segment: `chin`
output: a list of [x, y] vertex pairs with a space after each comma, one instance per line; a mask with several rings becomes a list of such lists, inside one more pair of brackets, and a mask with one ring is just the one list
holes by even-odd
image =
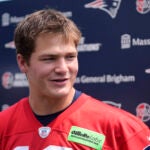
[[70, 93], [71, 95], [72, 90], [70, 89], [62, 89], [55, 91], [55, 96], [58, 97], [63, 97], [64, 95], [64, 97], [69, 95]]

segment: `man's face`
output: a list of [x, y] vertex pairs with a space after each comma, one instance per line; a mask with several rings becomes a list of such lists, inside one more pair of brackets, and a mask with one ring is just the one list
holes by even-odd
[[75, 81], [78, 70], [77, 50], [73, 43], [66, 43], [62, 41], [60, 37], [52, 37], [48, 34], [44, 34], [44, 35], [39, 36], [36, 41], [35, 50], [31, 56], [30, 60], [29, 65], [26, 64], [22, 67], [24, 68], [23, 70], [26, 74], [29, 82], [30, 88], [30, 93], [31, 95], [35, 95], [44, 96], [52, 98], [59, 98], [67, 96], [73, 89], [73, 85]]

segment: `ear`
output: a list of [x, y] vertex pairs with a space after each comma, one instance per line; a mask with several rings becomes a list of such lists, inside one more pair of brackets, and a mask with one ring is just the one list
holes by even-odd
[[28, 64], [27, 63], [21, 54], [17, 54], [17, 62], [20, 69], [23, 73], [26, 73], [27, 72]]

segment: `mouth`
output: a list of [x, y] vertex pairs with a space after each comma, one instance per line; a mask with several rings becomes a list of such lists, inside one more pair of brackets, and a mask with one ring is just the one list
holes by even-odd
[[65, 78], [61, 79], [56, 79], [50, 80], [56, 84], [63, 85], [65, 85], [67, 83], [68, 79], [69, 78]]
[[57, 79], [52, 81], [59, 82], [64, 82], [68, 80], [66, 79]]

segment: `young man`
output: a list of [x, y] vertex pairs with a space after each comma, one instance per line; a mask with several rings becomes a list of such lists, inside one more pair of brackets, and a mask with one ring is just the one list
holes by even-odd
[[4, 111], [0, 112], [0, 150], [95, 150], [146, 150], [150, 149], [150, 130], [142, 122], [132, 115], [124, 111], [105, 104], [85, 94], [75, 90], [73, 86], [78, 72], [77, 46], [81, 37], [81, 33], [75, 24], [71, 20], [66, 18], [59, 11], [49, 9], [38, 11], [26, 17], [16, 28], [14, 37], [17, 51], [17, 59], [20, 70], [26, 74], [29, 84], [29, 96], [20, 100], [20, 101]]

